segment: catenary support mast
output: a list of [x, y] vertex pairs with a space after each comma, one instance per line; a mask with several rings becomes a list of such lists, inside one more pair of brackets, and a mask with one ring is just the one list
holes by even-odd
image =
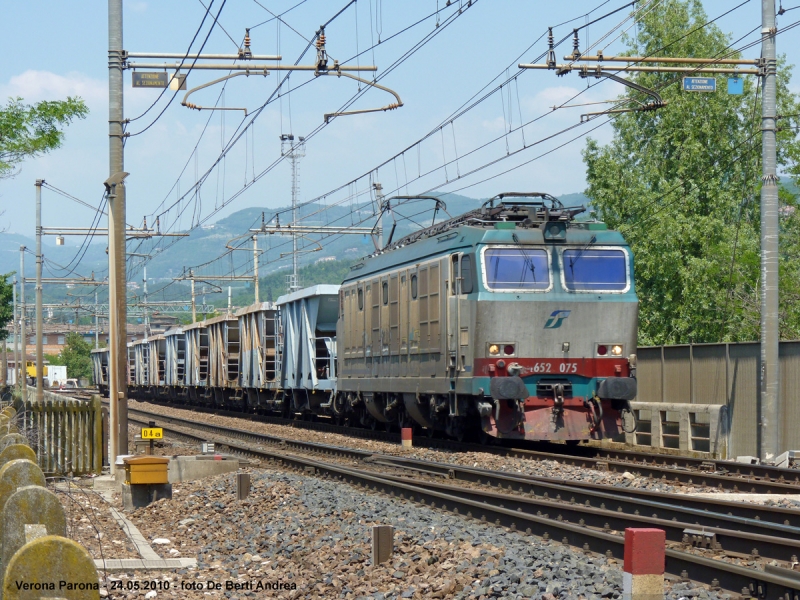
[[109, 331], [110, 367], [109, 371], [110, 441], [110, 461], [113, 473], [117, 455], [127, 454], [127, 425], [126, 344], [127, 338], [126, 323], [125, 226], [126, 201], [124, 184], [123, 113], [123, 69], [124, 65], [122, 0], [108, 0], [109, 49], [108, 54], [109, 76], [109, 178], [106, 183], [109, 194], [108, 228], [109, 240]]
[[24, 258], [26, 246], [20, 246], [20, 337], [21, 343], [20, 372], [20, 376], [22, 395], [23, 399], [27, 402], [27, 349], [26, 326], [25, 278]]
[[779, 216], [776, 139], [777, 94], [776, 77], [776, 20], [774, 0], [762, 0], [762, 56], [765, 72], [762, 79], [762, 178], [760, 215], [761, 219], [761, 369], [760, 458], [765, 461], [772, 461], [783, 446], [781, 442], [781, 422], [779, 356], [779, 257], [778, 252]]
[[35, 339], [36, 357], [35, 362], [36, 374], [35, 378], [36, 388], [36, 402], [41, 405], [44, 401], [43, 384], [43, 370], [44, 366], [43, 345], [42, 283], [42, 256], [41, 191], [43, 180], [39, 179], [35, 182], [36, 192], [36, 270], [35, 303], [36, 335]]
[[[655, 97], [656, 101], [648, 105], [587, 115], [595, 117], [604, 114], [658, 109], [666, 105], [654, 91], [644, 89], [632, 82], [616, 77], [621, 72], [669, 72], [737, 74], [760, 75], [762, 88], [762, 179], [760, 213], [761, 229], [761, 274], [760, 358], [759, 423], [758, 432], [759, 454], [762, 461], [772, 462], [784, 448], [781, 416], [784, 412], [780, 392], [779, 344], [780, 340], [779, 319], [779, 210], [776, 127], [777, 111], [777, 68], [775, 0], [762, 0], [761, 59], [726, 59], [691, 57], [610, 57], [581, 55], [576, 46], [574, 54], [564, 58], [572, 62], [564, 64], [556, 64], [551, 30], [548, 62], [543, 64], [519, 64], [519, 68], [555, 70], [559, 76], [574, 71], [582, 77], [608, 77]], [[629, 65], [606, 64], [595, 67], [585, 64], [574, 64], [579, 61], [612, 63], [625, 62]], [[717, 65], [757, 65], [758, 69], [718, 67]], [[654, 65], [650, 63], [668, 63], [673, 66]], [[640, 62], [649, 63], [643, 67]]]

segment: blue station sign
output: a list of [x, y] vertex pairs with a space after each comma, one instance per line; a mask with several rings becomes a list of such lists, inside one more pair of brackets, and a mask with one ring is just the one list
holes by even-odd
[[683, 77], [683, 90], [693, 92], [716, 92], [716, 78], [692, 77]]

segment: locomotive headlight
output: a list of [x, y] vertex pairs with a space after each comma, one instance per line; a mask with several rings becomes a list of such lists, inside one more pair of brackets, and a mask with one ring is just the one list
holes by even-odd
[[622, 345], [616, 344], [611, 346], [611, 355], [616, 356], [621, 356], [623, 351], [623, 349]]
[[500, 350], [499, 345], [495, 344], [490, 344], [488, 348], [488, 349], [490, 355], [495, 356], [499, 354]]

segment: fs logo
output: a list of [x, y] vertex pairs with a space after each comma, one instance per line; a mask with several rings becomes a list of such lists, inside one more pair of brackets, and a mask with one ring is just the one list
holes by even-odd
[[551, 314], [544, 326], [545, 329], [552, 329], [559, 328], [562, 324], [564, 320], [568, 317], [571, 311], [569, 310], [554, 310]]

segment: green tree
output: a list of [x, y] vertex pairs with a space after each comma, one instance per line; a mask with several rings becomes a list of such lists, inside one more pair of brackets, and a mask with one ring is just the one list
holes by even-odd
[[66, 335], [65, 344], [57, 358], [57, 363], [51, 360], [51, 364], [58, 364], [67, 366], [67, 376], [70, 378], [83, 378], [90, 379], [92, 375], [91, 355], [92, 345], [85, 341], [79, 333], [72, 332]]
[[7, 274], [0, 277], [0, 341], [4, 341], [9, 337], [8, 325], [13, 321], [13, 285], [8, 279], [14, 274]]
[[14, 166], [27, 158], [41, 155], [61, 146], [64, 137], [63, 128], [70, 124], [75, 118], [84, 119], [89, 111], [82, 99], [78, 97], [70, 97], [63, 101], [42, 101], [32, 105], [25, 104], [22, 98], [10, 98], [5, 107], [0, 107], [0, 179], [14, 175]]
[[[759, 336], [759, 203], [761, 163], [760, 95], [751, 75], [746, 78], [744, 95], [727, 95], [724, 88], [716, 93], [687, 93], [680, 90], [681, 73], [637, 73], [629, 76], [634, 82], [659, 92], [668, 105], [656, 111], [625, 113], [613, 118], [614, 140], [605, 147], [590, 139], [584, 151], [588, 183], [587, 193], [603, 220], [623, 233], [634, 251], [637, 289], [640, 301], [639, 344], [652, 344], [752, 340]], [[696, 57], [737, 57], [729, 48], [731, 40], [707, 20], [699, 0], [666, 0], [645, 13], [636, 39], [627, 38], [630, 55]], [[778, 113], [784, 116], [778, 136], [778, 159], [781, 171], [797, 176], [800, 147], [792, 130], [799, 122], [800, 104], [789, 91], [790, 69], [780, 60], [778, 74]], [[788, 307], [800, 286], [797, 268], [790, 264], [791, 256], [785, 253], [781, 260], [783, 337], [796, 337], [800, 331], [797, 309]], [[781, 248], [791, 245], [788, 235], [800, 240], [793, 197], [783, 193]], [[640, 102], [648, 99], [631, 90], [629, 95]]]

